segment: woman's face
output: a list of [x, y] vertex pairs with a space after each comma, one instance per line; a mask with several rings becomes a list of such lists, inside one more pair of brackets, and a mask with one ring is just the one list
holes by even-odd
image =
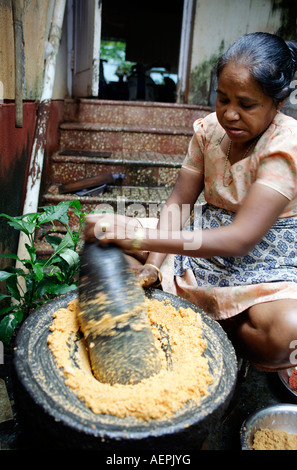
[[230, 62], [224, 68], [219, 76], [218, 83], [216, 106], [216, 111], [219, 122], [226, 132], [230, 140], [239, 144], [246, 144], [254, 139], [266, 129], [273, 119], [277, 110], [272, 98], [265, 95], [257, 83], [250, 74], [249, 70], [245, 66]]

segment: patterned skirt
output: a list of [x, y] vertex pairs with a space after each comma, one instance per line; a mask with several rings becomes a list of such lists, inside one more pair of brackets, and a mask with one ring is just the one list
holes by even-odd
[[[174, 278], [173, 274], [173, 262], [168, 259], [163, 268], [163, 277], [167, 276], [163, 289], [186, 298], [217, 319], [229, 318], [245, 310], [255, 304], [268, 301], [287, 298], [297, 299], [297, 217], [278, 219], [261, 241], [247, 255], [240, 257], [222, 257], [216, 256], [208, 259], [196, 258], [178, 255], [174, 256]], [[195, 219], [191, 229], [201, 227], [205, 230], [231, 224], [235, 214], [228, 211], [206, 204], [202, 206], [201, 216], [200, 220]], [[172, 278], [172, 284], [169, 280], [168, 276]]]

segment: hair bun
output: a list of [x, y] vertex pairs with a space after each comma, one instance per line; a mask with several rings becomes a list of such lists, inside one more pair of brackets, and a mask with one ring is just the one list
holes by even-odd
[[297, 43], [294, 41], [286, 41], [286, 44], [290, 52], [292, 60], [295, 66], [296, 66], [297, 62]]
[[255, 32], [244, 35], [231, 45], [223, 55], [219, 58], [216, 71], [218, 77], [225, 66], [231, 61], [244, 66], [248, 68], [251, 75], [256, 81], [266, 95], [272, 98], [275, 103], [280, 103], [290, 95], [290, 84], [294, 76], [297, 69], [297, 42], [293, 41], [286, 41], [279, 36], [270, 33], [260, 32]]

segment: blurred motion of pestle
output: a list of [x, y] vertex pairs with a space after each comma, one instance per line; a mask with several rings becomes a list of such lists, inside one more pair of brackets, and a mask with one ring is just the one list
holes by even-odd
[[85, 243], [81, 259], [79, 286], [79, 322], [87, 344], [91, 364], [95, 378], [100, 382], [112, 384], [134, 384], [159, 372], [161, 365], [150, 324], [145, 307], [145, 297], [144, 292], [120, 248], [112, 244], [100, 246], [96, 243]]

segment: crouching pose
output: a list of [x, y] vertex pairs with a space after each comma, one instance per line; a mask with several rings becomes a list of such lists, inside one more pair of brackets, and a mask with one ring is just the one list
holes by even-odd
[[[297, 49], [296, 44], [269, 33], [253, 33], [244, 36], [231, 46], [219, 60], [217, 66], [218, 82], [216, 112], [194, 122], [194, 133], [174, 188], [155, 226], [148, 226], [147, 220], [131, 219], [121, 216], [95, 214], [87, 216], [85, 236], [88, 240], [98, 238], [100, 243], [116, 242], [127, 254], [134, 252], [134, 264], [138, 263], [137, 272], [144, 285], [154, 285], [161, 280], [163, 289], [191, 301], [221, 323], [241, 357], [247, 358], [257, 367], [267, 370], [274, 370], [295, 365], [297, 345], [297, 121], [280, 112], [284, 102], [291, 92], [290, 85], [296, 71]], [[189, 229], [183, 231], [185, 207], [192, 209], [203, 190], [205, 201]]]

